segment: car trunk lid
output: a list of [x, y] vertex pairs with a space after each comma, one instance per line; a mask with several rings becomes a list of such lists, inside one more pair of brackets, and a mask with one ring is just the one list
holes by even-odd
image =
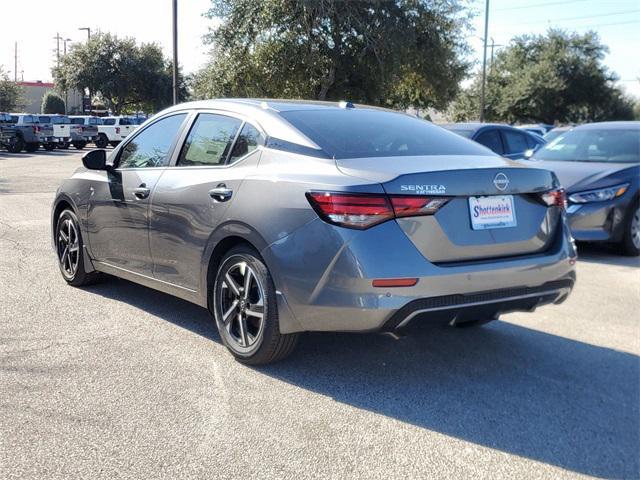
[[426, 258], [433, 263], [446, 263], [531, 254], [546, 250], [555, 237], [561, 216], [561, 208], [547, 206], [541, 199], [541, 194], [558, 187], [556, 177], [549, 171], [524, 167], [498, 157], [442, 158], [438, 160], [422, 157], [421, 162], [395, 157], [387, 160], [396, 164], [395, 172], [379, 159], [370, 159], [370, 167], [367, 171], [365, 161], [358, 160], [357, 164], [351, 164], [352, 160], [340, 160], [337, 165], [345, 172], [363, 178], [380, 182], [388, 195], [438, 197], [446, 197], [450, 200], [434, 214], [396, 219], [397, 223]]

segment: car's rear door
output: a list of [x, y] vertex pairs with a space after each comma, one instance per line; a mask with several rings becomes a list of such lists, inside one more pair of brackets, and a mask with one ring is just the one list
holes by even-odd
[[168, 164], [187, 116], [185, 112], [168, 115], [159, 119], [134, 136], [116, 152], [113, 171], [97, 173], [90, 187], [91, 196], [88, 207], [87, 220], [90, 247], [93, 258], [97, 261], [140, 274], [151, 276], [153, 267], [150, 255], [148, 230], [149, 220], [149, 201], [152, 192]]
[[245, 119], [226, 112], [204, 111], [197, 114], [180, 150], [175, 153], [172, 166], [168, 167], [158, 183], [151, 200], [150, 234], [151, 252], [154, 263], [154, 275], [157, 279], [195, 291], [200, 289], [200, 277], [204, 251], [212, 234], [218, 225], [226, 220], [226, 212], [237, 197], [243, 180], [255, 170], [259, 157], [259, 147], [263, 142], [264, 137], [258, 127]]
[[512, 128], [502, 128], [501, 131], [505, 148], [504, 156], [513, 160], [523, 159], [526, 151], [530, 148], [527, 141], [527, 135], [524, 133]]

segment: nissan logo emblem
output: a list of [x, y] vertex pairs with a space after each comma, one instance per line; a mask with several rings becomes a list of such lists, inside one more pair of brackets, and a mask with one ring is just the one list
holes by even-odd
[[495, 187], [499, 190], [502, 191], [506, 190], [509, 184], [509, 180], [507, 176], [503, 173], [498, 173], [494, 178], [493, 182]]

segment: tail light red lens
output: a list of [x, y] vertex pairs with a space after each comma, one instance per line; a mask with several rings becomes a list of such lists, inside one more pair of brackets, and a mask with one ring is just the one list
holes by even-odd
[[388, 196], [384, 194], [368, 194], [333, 192], [307, 192], [307, 197], [311, 205], [319, 216], [324, 220], [330, 223], [348, 228], [365, 229], [394, 218], [434, 214], [438, 209], [448, 202], [449, 198], [443, 197], [405, 196]]
[[447, 203], [450, 199], [446, 197], [407, 196], [391, 196], [390, 198], [396, 217], [403, 217], [435, 214], [439, 209]]
[[388, 220], [394, 217], [393, 209], [386, 195], [382, 194], [360, 194], [329, 192], [307, 192], [307, 197], [311, 205], [321, 218], [330, 223], [342, 226], [359, 229], [365, 229]]
[[566, 209], [567, 205], [567, 199], [566, 194], [564, 189], [560, 188], [560, 189], [553, 190], [545, 192], [540, 195], [541, 200], [548, 206], [556, 206]]
[[116, 127], [115, 129], [115, 133], [118, 134], [120, 134], [120, 127]]

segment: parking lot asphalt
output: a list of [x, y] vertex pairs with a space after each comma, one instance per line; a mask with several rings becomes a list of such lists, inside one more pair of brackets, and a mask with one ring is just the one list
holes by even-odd
[[429, 478], [640, 478], [640, 264], [604, 248], [581, 248], [576, 290], [564, 305], [544, 307], [532, 314], [512, 314], [478, 329], [427, 327], [398, 341], [378, 334], [306, 334], [288, 361], [262, 368], [250, 368], [235, 362], [222, 345], [207, 311], [182, 300], [115, 278], [85, 289], [68, 287], [60, 276], [50, 241], [50, 206], [58, 183], [80, 165], [80, 151], [12, 155], [0, 153], [0, 479], [138, 478], [336, 478], [388, 479]]

